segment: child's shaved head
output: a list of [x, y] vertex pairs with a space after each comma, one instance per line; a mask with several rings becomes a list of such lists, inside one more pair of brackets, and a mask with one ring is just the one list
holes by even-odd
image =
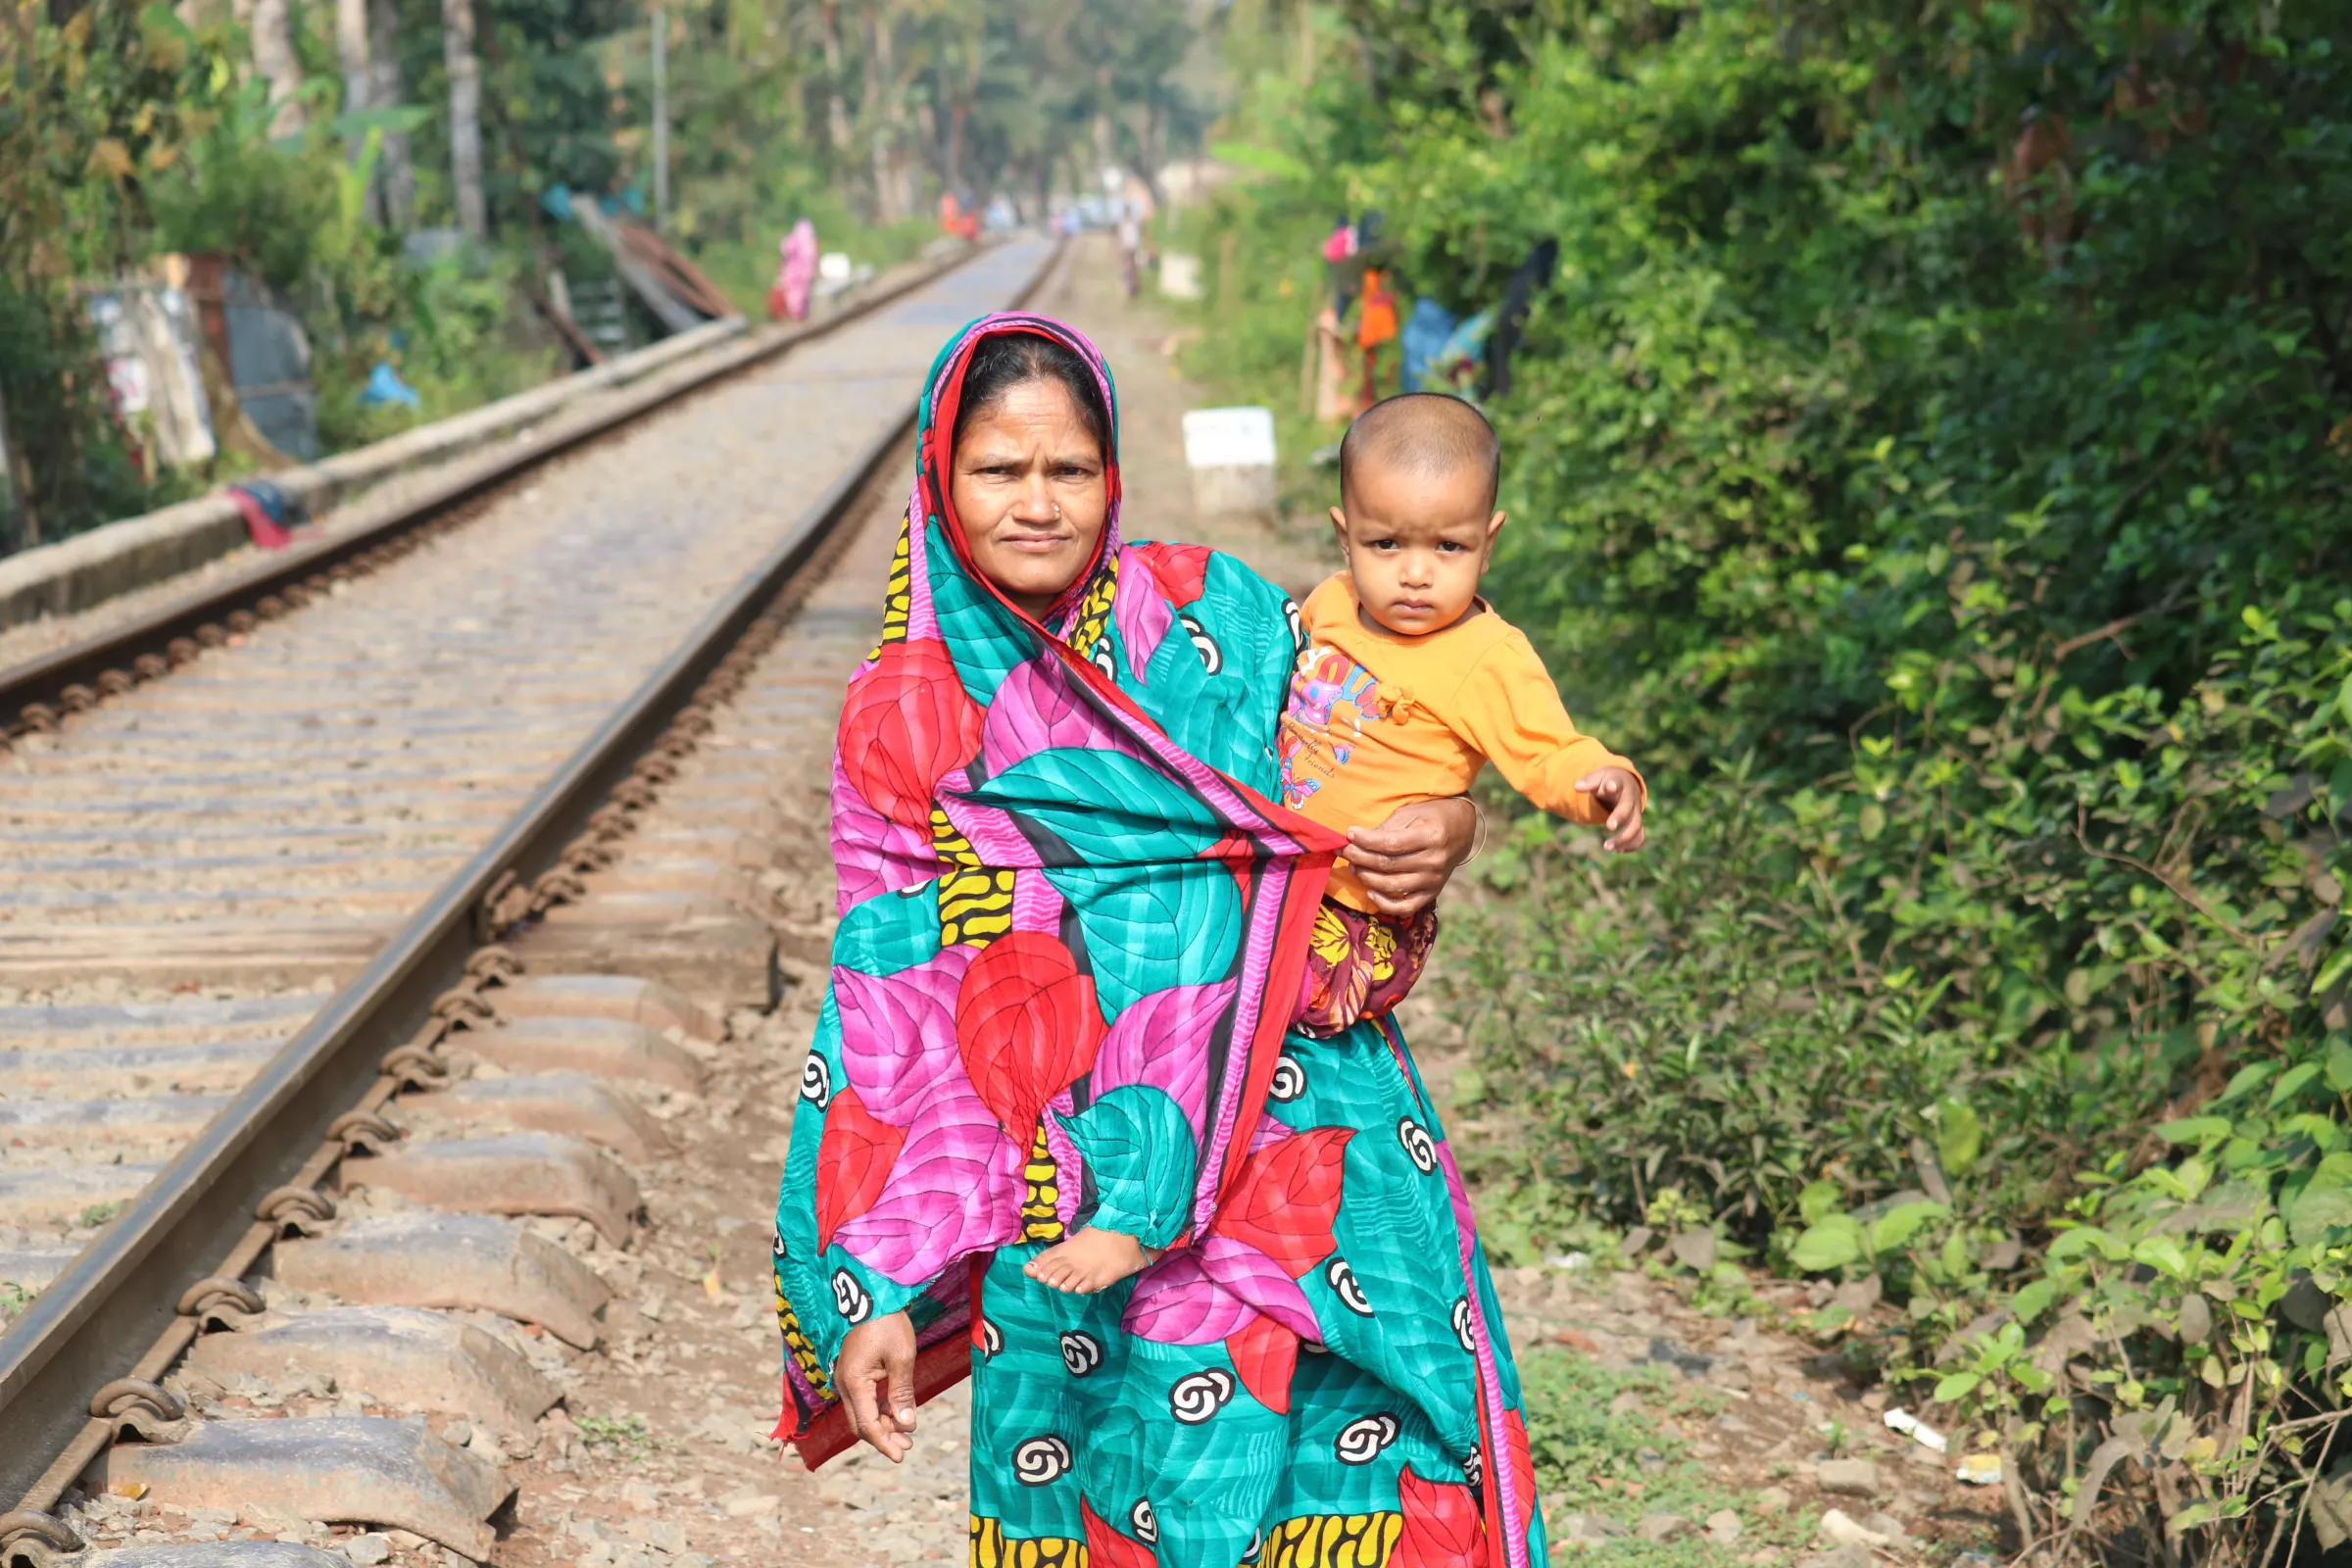
[[1486, 509], [1492, 511], [1498, 491], [1500, 452], [1497, 434], [1481, 412], [1462, 398], [1441, 393], [1409, 392], [1381, 400], [1351, 422], [1342, 442], [1340, 456], [1342, 502], [1347, 501], [1351, 473], [1358, 463], [1371, 462], [1425, 477], [1440, 478], [1467, 467], [1482, 472], [1486, 483]]

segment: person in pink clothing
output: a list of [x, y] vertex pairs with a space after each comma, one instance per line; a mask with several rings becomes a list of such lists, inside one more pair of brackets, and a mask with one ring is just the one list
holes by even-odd
[[818, 269], [818, 244], [812, 221], [805, 217], [797, 221], [780, 245], [780, 268], [769, 295], [768, 306], [770, 320], [805, 319], [808, 316], [811, 290]]

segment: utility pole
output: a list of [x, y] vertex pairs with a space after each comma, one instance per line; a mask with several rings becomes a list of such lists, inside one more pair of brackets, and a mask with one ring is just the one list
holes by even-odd
[[654, 216], [657, 232], [667, 232], [669, 212], [669, 131], [666, 85], [666, 31], [664, 7], [661, 0], [655, 0], [652, 9], [652, 28], [651, 49], [653, 91]]

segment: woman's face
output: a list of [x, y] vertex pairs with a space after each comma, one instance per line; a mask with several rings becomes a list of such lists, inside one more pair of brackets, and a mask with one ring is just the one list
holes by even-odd
[[952, 456], [951, 500], [965, 532], [976, 568], [1026, 613], [1040, 617], [1093, 562], [1108, 514], [1108, 481], [1103, 453], [1069, 391], [1056, 379], [1039, 377], [1018, 383], [968, 421]]

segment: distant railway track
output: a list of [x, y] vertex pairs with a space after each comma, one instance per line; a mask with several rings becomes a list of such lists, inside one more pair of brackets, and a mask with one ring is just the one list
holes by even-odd
[[[1026, 240], [995, 248], [806, 339], [791, 355], [710, 366], [503, 468], [480, 464], [371, 531], [328, 540], [103, 640], [0, 675], [0, 712], [18, 715], [0, 769], [0, 1277], [17, 1306], [0, 1343], [0, 1563], [69, 1561], [126, 1508], [178, 1498], [201, 1542], [224, 1497], [292, 1521], [389, 1527], [395, 1559], [485, 1558], [513, 1487], [501, 1464], [545, 1437], [568, 1353], [600, 1338], [601, 1259], [625, 1269], [640, 1211], [718, 1062], [742, 1047], [728, 1029], [775, 998], [778, 942], [807, 941], [767, 881], [821, 855], [821, 763], [841, 682], [871, 637], [870, 612], [794, 618], [856, 519], [886, 504], [924, 368], [955, 324], [1035, 290], [1055, 253]], [[265, 1423], [220, 1392], [313, 1366], [312, 1419]], [[400, 1414], [464, 1415], [477, 1440], [460, 1448]]]

